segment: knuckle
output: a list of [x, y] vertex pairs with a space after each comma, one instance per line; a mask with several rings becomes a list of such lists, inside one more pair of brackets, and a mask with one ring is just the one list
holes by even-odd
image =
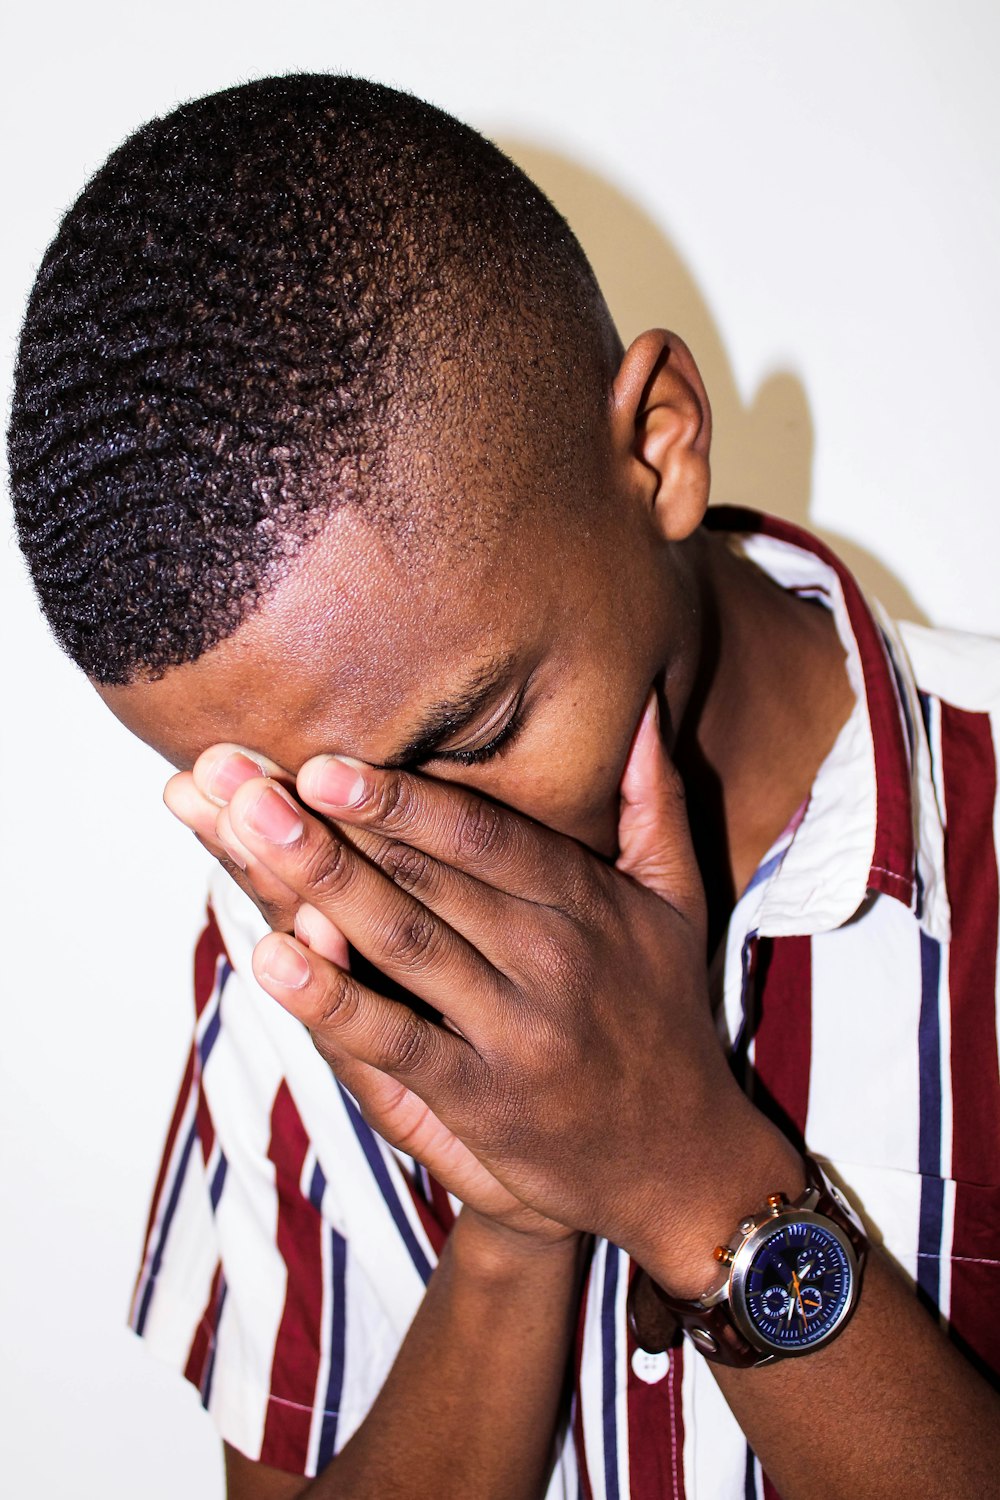
[[426, 1026], [415, 1014], [407, 1012], [397, 1018], [382, 1040], [379, 1063], [383, 1071], [395, 1074], [405, 1074], [411, 1072], [423, 1062], [426, 1051]]
[[371, 803], [371, 821], [389, 830], [404, 830], [410, 827], [414, 820], [419, 806], [418, 798], [411, 778], [404, 774], [388, 773], [379, 778]]
[[433, 862], [430, 856], [423, 851], [406, 844], [390, 843], [373, 856], [373, 861], [394, 884], [405, 892], [411, 893], [425, 889], [430, 885], [430, 873]]
[[337, 971], [327, 982], [318, 1006], [318, 1015], [310, 1029], [314, 1032], [342, 1027], [357, 1013], [360, 993], [358, 986], [347, 971]]
[[442, 929], [436, 919], [423, 908], [403, 912], [391, 922], [386, 937], [386, 947], [394, 960], [409, 971], [427, 968], [434, 960], [439, 950]]
[[318, 846], [310, 852], [305, 861], [303, 873], [304, 884], [310, 893], [312, 900], [318, 905], [324, 897], [334, 896], [343, 891], [351, 878], [352, 861], [346, 845], [332, 836], [326, 836]]
[[507, 824], [500, 809], [490, 803], [477, 799], [472, 799], [461, 808], [455, 828], [455, 848], [460, 859], [479, 859], [499, 852], [505, 845]]

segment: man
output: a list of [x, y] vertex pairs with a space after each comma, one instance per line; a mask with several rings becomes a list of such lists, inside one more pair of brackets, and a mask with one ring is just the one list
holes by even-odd
[[20, 536], [52, 628], [116, 715], [179, 768], [166, 797], [260, 908], [223, 883], [196, 962], [198, 1029], [155, 1200], [133, 1322], [200, 1387], [226, 1441], [230, 1495], [749, 1495], [982, 1495], [996, 1482], [1000, 1100], [996, 1052], [995, 649], [880, 627], [838, 562], [791, 527], [708, 507], [711, 412], [692, 356], [675, 336], [654, 329], [623, 351], [584, 256], [552, 206], [492, 146], [419, 101], [355, 80], [307, 77], [257, 82], [186, 106], [125, 142], [69, 213], [41, 269], [25, 323], [9, 442]]

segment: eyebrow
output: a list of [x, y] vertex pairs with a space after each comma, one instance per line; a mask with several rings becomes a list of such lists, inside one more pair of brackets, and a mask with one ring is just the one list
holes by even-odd
[[512, 652], [486, 663], [457, 695], [432, 705], [427, 709], [411, 737], [399, 752], [380, 763], [387, 768], [398, 768], [417, 763], [431, 756], [446, 739], [468, 724], [485, 705], [512, 668], [515, 658]]

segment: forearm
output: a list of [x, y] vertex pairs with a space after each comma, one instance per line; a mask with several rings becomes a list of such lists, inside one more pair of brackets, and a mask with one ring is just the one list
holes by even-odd
[[[820, 1491], [826, 1500], [883, 1500], [886, 1495], [920, 1495], [923, 1500], [964, 1500], [990, 1492], [1000, 1468], [1000, 1396], [956, 1349], [885, 1254], [873, 1247], [865, 1271], [859, 1304], [847, 1328], [824, 1349], [746, 1371], [712, 1363], [712, 1371], [751, 1447], [784, 1500], [813, 1500]], [[743, 1214], [780, 1188], [792, 1200], [805, 1185], [801, 1157], [781, 1135], [740, 1099], [736, 1107], [745, 1117], [731, 1128], [731, 1138], [740, 1140], [740, 1151], [722, 1159], [716, 1172], [704, 1171], [705, 1201], [690, 1206], [687, 1235], [674, 1235], [675, 1258], [652, 1250], [645, 1262], [653, 1277], [679, 1297], [692, 1298], [718, 1279], [718, 1265], [689, 1247], [729, 1243], [734, 1227]], [[687, 1246], [677, 1260], [676, 1245]]]
[[746, 1437], [784, 1500], [815, 1500], [819, 1475], [825, 1500], [884, 1500], [885, 1495], [920, 1495], [925, 1500], [965, 1500], [991, 1493], [1000, 1472], [1000, 1398], [951, 1344], [881, 1252], [870, 1255], [861, 1300], [849, 1327], [827, 1349], [746, 1372], [713, 1365], [713, 1372]]
[[368, 1417], [328, 1468], [303, 1493], [318, 1500], [384, 1500], [385, 1496], [466, 1500], [531, 1500], [544, 1492], [573, 1333], [581, 1258], [577, 1239], [547, 1245], [510, 1232], [505, 1236], [466, 1211], [459, 1218], [394, 1365]]

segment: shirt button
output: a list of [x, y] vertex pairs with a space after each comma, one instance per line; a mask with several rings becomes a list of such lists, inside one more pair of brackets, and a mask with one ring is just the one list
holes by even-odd
[[647, 1384], [655, 1384], [665, 1377], [669, 1368], [669, 1355], [665, 1352], [651, 1353], [637, 1347], [632, 1356], [631, 1363], [632, 1369], [637, 1378]]

